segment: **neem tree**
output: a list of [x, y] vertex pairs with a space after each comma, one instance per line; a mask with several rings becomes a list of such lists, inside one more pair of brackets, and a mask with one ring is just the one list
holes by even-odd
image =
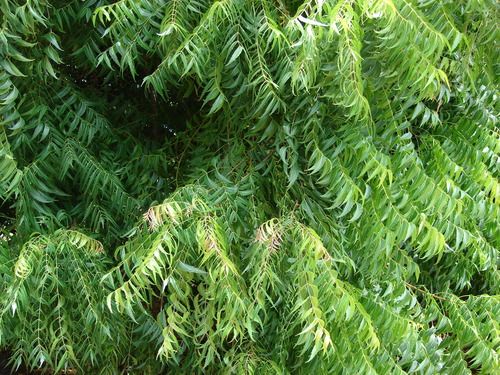
[[13, 366], [59, 372], [75, 369], [81, 373], [207, 373], [400, 374], [409, 373], [492, 374], [499, 365], [500, 276], [497, 268], [500, 239], [500, 137], [497, 125], [498, 29], [499, 6], [495, 0], [376, 0], [258, 1], [156, 0], [86, 1], [0, 0], [0, 312], [0, 346], [10, 353]]

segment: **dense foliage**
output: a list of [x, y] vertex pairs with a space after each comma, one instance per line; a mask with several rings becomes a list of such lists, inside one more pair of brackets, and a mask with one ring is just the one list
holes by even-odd
[[497, 267], [500, 244], [500, 134], [497, 123], [498, 31], [499, 4], [493, 0], [219, 0], [71, 0], [0, 0], [0, 349], [10, 351], [12, 367], [63, 372], [156, 374], [160, 373], [303, 374], [494, 374], [500, 367], [500, 275]]

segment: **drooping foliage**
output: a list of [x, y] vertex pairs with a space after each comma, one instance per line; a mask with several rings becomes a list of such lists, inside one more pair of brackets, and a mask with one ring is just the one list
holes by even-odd
[[0, 15], [0, 348], [10, 351], [12, 367], [85, 373], [372, 374], [492, 374], [499, 370], [500, 275], [497, 267], [500, 242], [500, 133], [498, 127], [498, 3], [492, 0], [318, 0], [314, 1], [170, 0], [71, 1], [1, 0]]

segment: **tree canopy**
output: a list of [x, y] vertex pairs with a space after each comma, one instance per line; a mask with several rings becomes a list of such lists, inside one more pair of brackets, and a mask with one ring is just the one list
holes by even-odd
[[12, 368], [64, 373], [141, 374], [178, 373], [223, 374], [493, 374], [500, 367], [500, 275], [497, 267], [500, 244], [500, 134], [498, 126], [498, 3], [494, 0], [155, 0], [0, 0], [0, 348], [9, 351]]

